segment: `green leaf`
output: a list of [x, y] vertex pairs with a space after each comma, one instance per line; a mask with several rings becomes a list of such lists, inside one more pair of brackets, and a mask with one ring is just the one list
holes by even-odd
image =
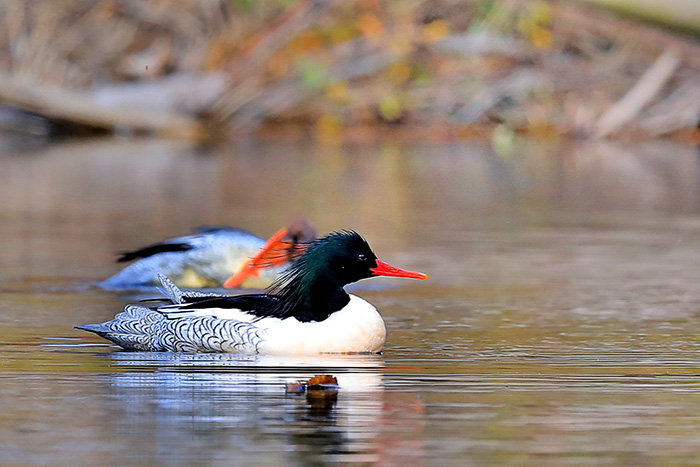
[[307, 87], [311, 89], [318, 89], [326, 85], [327, 77], [327, 68], [321, 63], [309, 60], [299, 60], [297, 63], [297, 69], [301, 75], [302, 83]]

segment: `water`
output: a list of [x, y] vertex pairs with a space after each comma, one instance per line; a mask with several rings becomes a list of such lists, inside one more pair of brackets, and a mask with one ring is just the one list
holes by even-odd
[[[600, 465], [695, 464], [700, 457], [700, 346], [697, 329], [700, 323], [700, 153], [695, 148], [662, 143], [628, 146], [605, 143], [570, 145], [523, 144], [514, 154], [499, 157], [483, 144], [327, 146], [281, 142], [239, 142], [218, 150], [196, 150], [183, 143], [144, 140], [79, 142], [27, 149], [2, 149], [0, 197], [0, 462], [13, 464], [140, 465], [321, 465], [338, 463], [396, 465]], [[353, 287], [382, 311], [388, 327], [388, 341], [382, 356], [332, 356], [301, 358], [223, 355], [185, 355], [123, 352], [71, 326], [110, 319], [132, 296], [101, 291], [92, 285], [115, 271], [114, 254], [206, 224], [231, 224], [268, 236], [297, 213], [305, 213], [322, 232], [350, 226], [363, 234], [383, 261], [431, 274], [426, 282], [374, 278]], [[340, 386], [337, 396], [316, 397], [286, 393], [284, 384], [325, 373], [337, 376]]]

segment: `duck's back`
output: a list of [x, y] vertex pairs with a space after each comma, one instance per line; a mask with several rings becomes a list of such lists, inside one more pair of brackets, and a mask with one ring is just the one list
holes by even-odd
[[[227, 228], [203, 229], [200, 234], [170, 239], [127, 254], [126, 258], [141, 258], [101, 283], [100, 286], [107, 289], [119, 289], [157, 285], [157, 274], [161, 273], [169, 277], [179, 286], [193, 288], [221, 286], [225, 280], [235, 272], [265, 244], [263, 240], [243, 230]], [[251, 278], [245, 285], [249, 287], [265, 288], [279, 275], [280, 267], [261, 271], [260, 278]]]

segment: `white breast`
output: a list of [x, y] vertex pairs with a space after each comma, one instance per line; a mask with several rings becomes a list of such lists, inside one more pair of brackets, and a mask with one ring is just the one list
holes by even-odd
[[332, 314], [322, 322], [299, 322], [296, 318], [276, 319], [264, 319], [254, 324], [259, 327], [267, 329], [266, 336], [258, 349], [260, 353], [267, 354], [305, 355], [325, 353], [341, 353], [378, 352], [383, 346], [386, 339], [386, 329], [383, 321], [376, 308], [366, 301], [354, 295], [350, 295], [350, 302], [342, 309]]

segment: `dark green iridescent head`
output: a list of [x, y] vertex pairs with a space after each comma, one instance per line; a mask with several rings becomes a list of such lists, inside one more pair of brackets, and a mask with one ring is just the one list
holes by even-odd
[[274, 316], [295, 316], [305, 321], [321, 321], [334, 312], [343, 308], [349, 301], [349, 297], [342, 287], [348, 284], [377, 275], [385, 275], [398, 277], [427, 278], [425, 274], [406, 271], [387, 265], [378, 259], [364, 238], [354, 231], [342, 230], [327, 235], [314, 241], [305, 252], [276, 283], [271, 286], [269, 293], [279, 297], [279, 307]]

